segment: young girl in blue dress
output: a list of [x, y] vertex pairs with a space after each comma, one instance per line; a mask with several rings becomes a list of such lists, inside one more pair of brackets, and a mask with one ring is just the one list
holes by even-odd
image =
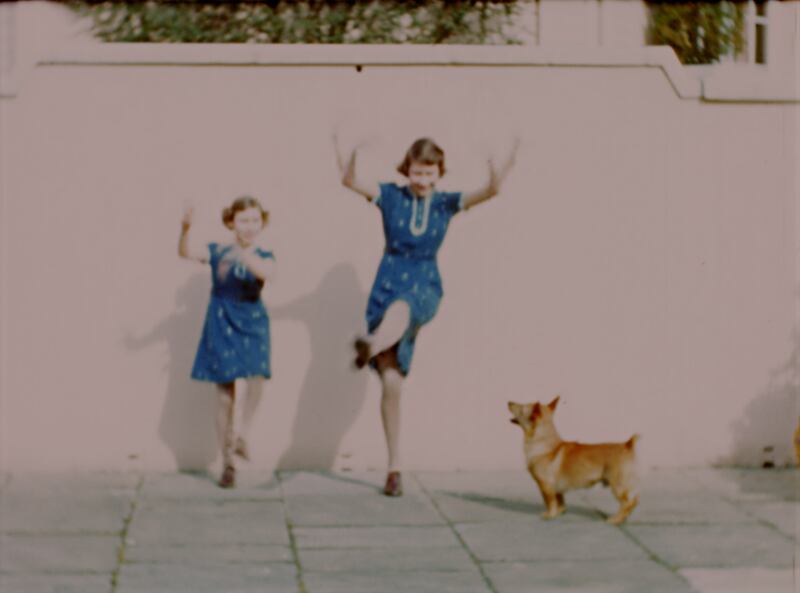
[[[217, 432], [222, 455], [223, 469], [219, 484], [223, 488], [234, 487], [236, 473], [234, 457], [249, 458], [246, 438], [262, 393], [264, 379], [271, 377], [269, 316], [261, 298], [262, 287], [272, 278], [274, 258], [272, 253], [256, 246], [255, 241], [268, 221], [268, 214], [254, 197], [245, 196], [237, 199], [221, 213], [224, 225], [233, 232], [234, 240], [231, 244], [210, 243], [203, 249], [191, 246], [189, 236], [194, 210], [189, 207], [184, 214], [178, 249], [180, 257], [211, 264], [212, 289], [202, 334], [191, 375], [193, 379], [216, 383], [218, 388]], [[241, 427], [237, 430], [235, 420], [236, 402], [241, 398]], [[245, 395], [239, 392], [241, 386], [247, 386]]]
[[385, 248], [367, 304], [366, 317], [368, 335], [356, 340], [356, 367], [361, 368], [368, 364], [378, 372], [382, 383], [381, 413], [388, 451], [388, 471], [384, 492], [388, 496], [398, 496], [402, 494], [399, 452], [400, 398], [404, 378], [408, 375], [418, 331], [436, 315], [443, 293], [436, 257], [445, 236], [450, 220], [456, 213], [470, 208], [496, 195], [515, 158], [518, 142], [514, 146], [506, 163], [499, 169], [489, 160], [489, 178], [484, 188], [471, 192], [444, 192], [436, 190], [436, 183], [446, 173], [444, 151], [432, 139], [422, 138], [412, 144], [397, 170], [408, 179], [408, 184], [400, 186], [393, 183], [369, 184], [356, 174], [356, 148], [345, 161], [334, 136], [343, 185], [377, 205], [381, 211], [385, 238]]

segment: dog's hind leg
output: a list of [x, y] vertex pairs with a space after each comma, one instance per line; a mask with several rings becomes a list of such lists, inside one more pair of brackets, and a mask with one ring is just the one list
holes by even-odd
[[606, 520], [611, 524], [618, 525], [624, 522], [638, 504], [638, 496], [634, 493], [630, 493], [626, 490], [621, 490], [613, 489], [613, 492], [620, 504], [620, 507], [616, 514]]

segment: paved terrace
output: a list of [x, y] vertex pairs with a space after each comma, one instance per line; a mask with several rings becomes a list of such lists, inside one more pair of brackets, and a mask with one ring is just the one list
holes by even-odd
[[3, 475], [0, 487], [0, 592], [7, 593], [636, 593], [795, 593], [800, 582], [795, 571], [799, 501], [798, 470], [652, 470], [645, 475], [641, 503], [626, 525], [614, 528], [603, 521], [615, 508], [610, 491], [600, 488], [567, 495], [568, 513], [555, 521], [541, 521], [542, 503], [534, 484], [524, 472], [410, 472], [405, 475], [406, 496], [392, 500], [379, 494], [383, 474], [306, 472], [242, 473], [238, 489], [228, 492], [215, 487], [213, 476], [185, 474], [88, 473]]

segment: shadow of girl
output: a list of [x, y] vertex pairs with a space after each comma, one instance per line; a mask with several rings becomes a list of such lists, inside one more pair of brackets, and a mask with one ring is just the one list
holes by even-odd
[[195, 274], [176, 293], [176, 312], [163, 320], [145, 335], [125, 337], [125, 346], [132, 351], [138, 351], [157, 343], [166, 342], [169, 353], [165, 368], [168, 378], [167, 388], [158, 429], [159, 436], [172, 452], [177, 468], [182, 471], [206, 470], [216, 457], [218, 448], [214, 430], [215, 394], [213, 385], [192, 380], [190, 374], [208, 302], [209, 280], [206, 274]]
[[787, 360], [770, 372], [768, 384], [746, 407], [742, 415], [732, 423], [733, 443], [730, 455], [718, 461], [722, 464], [755, 467], [783, 467], [792, 465], [796, 462], [793, 439], [798, 423], [798, 414], [800, 406], [796, 373], [798, 360], [800, 356], [800, 331], [795, 330], [792, 336], [793, 348]]
[[311, 359], [309, 369], [302, 385], [291, 434], [291, 442], [278, 461], [277, 469], [332, 469], [342, 440], [357, 417], [366, 398], [368, 376], [365, 371], [355, 372], [350, 365], [353, 357], [352, 341], [357, 331], [364, 325], [363, 310], [367, 295], [361, 291], [353, 265], [339, 263], [326, 273], [316, 290], [286, 305], [269, 307], [272, 320], [295, 320], [303, 322], [308, 330], [311, 343]]

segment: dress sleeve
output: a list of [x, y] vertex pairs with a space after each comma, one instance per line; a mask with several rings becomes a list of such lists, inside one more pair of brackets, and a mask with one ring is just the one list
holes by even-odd
[[385, 211], [392, 201], [399, 188], [394, 182], [379, 183], [380, 193], [373, 201], [382, 211]]
[[274, 254], [273, 252], [264, 250], [260, 248], [256, 248], [256, 253], [263, 259], [270, 259], [275, 260]]
[[209, 262], [213, 264], [219, 256], [219, 244], [215, 242], [211, 242], [207, 246], [209, 253]]
[[449, 213], [454, 214], [462, 210], [464, 206], [463, 202], [464, 198], [462, 192], [443, 192], [445, 208]]

